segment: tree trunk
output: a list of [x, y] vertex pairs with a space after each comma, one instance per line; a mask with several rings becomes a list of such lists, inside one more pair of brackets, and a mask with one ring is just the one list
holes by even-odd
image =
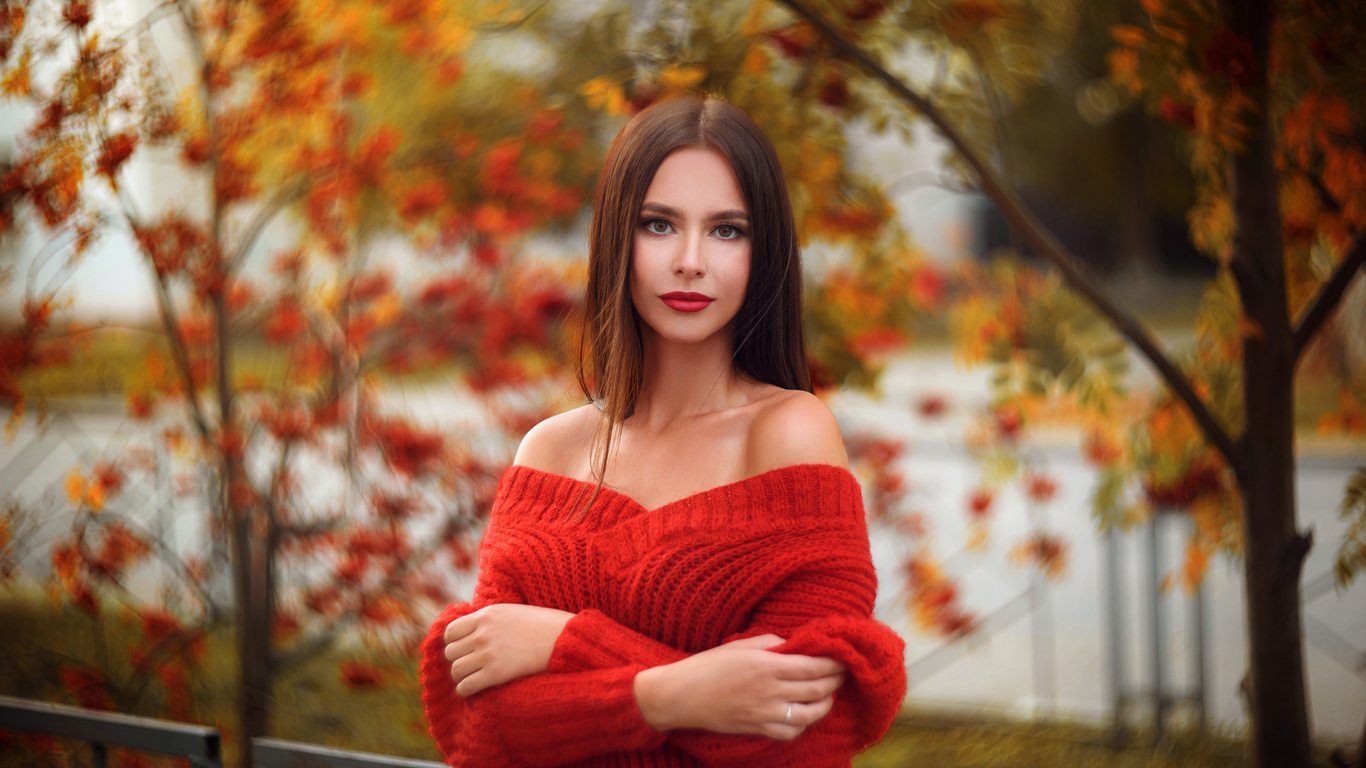
[[1296, 532], [1293, 432], [1293, 399], [1288, 334], [1277, 334], [1285, 338], [1280, 343], [1246, 343], [1244, 368], [1248, 425], [1244, 440], [1245, 470], [1239, 480], [1244, 503], [1245, 557], [1245, 584], [1251, 691], [1252, 731], [1251, 742], [1254, 764], [1260, 768], [1309, 768], [1310, 742], [1304, 677], [1302, 611], [1299, 582], [1307, 541]]
[[244, 750], [249, 751], [248, 738], [267, 735], [271, 687], [268, 607], [262, 598], [260, 561], [263, 555], [253, 543], [251, 510], [247, 505], [233, 509], [234, 567], [236, 571], [238, 656], [240, 672], [239, 709]]
[[270, 552], [266, 551], [263, 533], [258, 530], [256, 504], [245, 477], [242, 457], [245, 447], [234, 414], [234, 392], [232, 388], [232, 352], [230, 330], [230, 311], [221, 290], [213, 299], [217, 328], [220, 473], [220, 501], [229, 521], [232, 542], [239, 672], [238, 708], [243, 767], [250, 768], [253, 764], [250, 747], [251, 737], [268, 735], [271, 689], [270, 626], [273, 593], [269, 570]]
[[1243, 498], [1246, 602], [1250, 666], [1253, 762], [1260, 768], [1310, 768], [1311, 754], [1304, 670], [1302, 610], [1299, 582], [1308, 540], [1297, 531], [1295, 489], [1294, 380], [1296, 354], [1287, 301], [1282, 235], [1266, 72], [1273, 12], [1268, 0], [1242, 0], [1224, 4], [1226, 24], [1252, 45], [1257, 71], [1248, 91], [1255, 104], [1248, 116], [1249, 145], [1234, 158], [1232, 188], [1237, 230], [1232, 267], [1245, 314], [1252, 321], [1242, 343], [1245, 429], [1239, 445], [1238, 481]]

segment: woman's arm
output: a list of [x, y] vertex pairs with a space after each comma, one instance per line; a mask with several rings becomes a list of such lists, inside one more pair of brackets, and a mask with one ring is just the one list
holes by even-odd
[[[833, 708], [794, 740], [784, 742], [762, 737], [729, 735], [700, 730], [671, 730], [667, 741], [715, 766], [847, 765], [849, 757], [880, 739], [901, 707], [905, 692], [904, 642], [892, 630], [870, 618], [876, 589], [871, 561], [845, 549], [845, 555], [834, 552], [820, 567], [799, 571], [777, 587], [756, 608], [749, 626], [727, 640], [771, 633], [787, 639], [771, 651], [832, 659], [845, 667], [846, 681], [835, 694]], [[642, 664], [652, 668], [643, 678], [669, 673], [670, 664], [683, 673], [680, 653], [595, 611], [584, 611], [566, 624], [548, 666], [552, 672], [571, 673], [586, 669]], [[686, 689], [690, 675], [679, 674], [676, 682]]]
[[611, 752], [659, 748], [666, 737], [646, 724], [636, 703], [633, 686], [635, 675], [647, 667], [638, 664], [566, 673], [546, 673], [520, 678], [482, 691], [468, 699], [457, 694], [445, 656], [444, 630], [451, 622], [484, 606], [481, 602], [453, 604], [438, 617], [421, 649], [420, 671], [423, 705], [430, 731], [448, 765], [456, 767], [509, 768], [516, 766], [556, 766]]

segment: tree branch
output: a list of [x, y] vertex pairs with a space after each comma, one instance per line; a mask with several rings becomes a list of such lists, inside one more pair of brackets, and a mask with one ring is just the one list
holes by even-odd
[[199, 401], [198, 389], [195, 381], [184, 338], [181, 334], [171, 295], [164, 276], [154, 267], [157, 301], [160, 318], [171, 349], [172, 355], [184, 384], [186, 404], [201, 439], [207, 444], [212, 444], [212, 432]]
[[165, 16], [177, 11], [176, 0], [166, 0], [145, 14], [141, 19], [130, 25], [117, 35], [115, 39], [121, 39], [148, 31], [158, 21]]
[[1061, 272], [1070, 287], [1088, 299], [1114, 326], [1117, 331], [1135, 345], [1156, 369], [1162, 379], [1185, 404], [1207, 438], [1220, 452], [1230, 467], [1236, 470], [1243, 462], [1233, 440], [1194, 391], [1191, 383], [1135, 318], [1109, 300], [1082, 271], [1079, 261], [1037, 220], [957, 131], [932, 104], [885, 68], [869, 54], [846, 39], [799, 0], [777, 0], [809, 23], [842, 55], [863, 68], [897, 97], [911, 106], [929, 120], [977, 174], [983, 191], [998, 207], [1006, 220], [1046, 259]]
[[281, 189], [257, 211], [256, 215], [247, 227], [243, 236], [234, 252], [227, 262], [225, 269], [225, 274], [231, 274], [243, 261], [268, 223], [287, 205], [299, 197], [307, 185], [303, 182], [297, 182]]
[[431, 543], [422, 549], [412, 553], [370, 590], [357, 593], [348, 611], [327, 622], [326, 627], [310, 637], [301, 641], [290, 651], [273, 655], [271, 662], [272, 669], [280, 670], [287, 669], [306, 659], [312, 658], [332, 645], [341, 635], [362, 618], [361, 612], [366, 603], [375, 598], [392, 592], [404, 578], [429, 562], [430, 558], [444, 545], [449, 537], [442, 535], [434, 537]]
[[1324, 284], [1294, 327], [1293, 336], [1293, 356], [1297, 362], [1303, 352], [1328, 317], [1335, 310], [1356, 273], [1366, 265], [1366, 231], [1358, 234], [1350, 249]]

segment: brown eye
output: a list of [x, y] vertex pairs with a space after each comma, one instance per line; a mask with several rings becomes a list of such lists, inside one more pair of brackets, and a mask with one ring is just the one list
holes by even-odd
[[744, 232], [739, 228], [733, 225], [723, 224], [718, 226], [713, 230], [715, 235], [720, 239], [727, 240], [732, 240], [743, 236]]
[[669, 234], [672, 230], [672, 225], [668, 222], [662, 219], [652, 219], [643, 223], [643, 228], [652, 234], [661, 235]]

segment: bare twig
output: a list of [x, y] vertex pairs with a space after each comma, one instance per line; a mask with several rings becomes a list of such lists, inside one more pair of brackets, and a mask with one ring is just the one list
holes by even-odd
[[120, 39], [140, 34], [148, 30], [164, 17], [176, 11], [176, 0], [166, 0], [146, 13], [143, 17], [120, 32], [115, 39]]
[[225, 272], [231, 274], [245, 259], [264, 229], [275, 216], [288, 205], [299, 198], [307, 187], [306, 182], [300, 181], [284, 187], [276, 192], [258, 211], [245, 230], [242, 239], [227, 262]]
[[158, 311], [166, 335], [170, 344], [172, 355], [183, 383], [186, 404], [201, 439], [207, 444], [212, 444], [212, 432], [199, 401], [197, 388], [188, 354], [187, 344], [180, 332], [179, 323], [168, 286], [165, 277], [154, 269]]
[[869, 54], [849, 41], [799, 0], [777, 0], [807, 21], [842, 54], [863, 68], [896, 96], [914, 108], [932, 123], [977, 174], [984, 193], [996, 203], [1005, 219], [1060, 272], [1071, 288], [1087, 298], [1114, 326], [1116, 330], [1131, 341], [1151, 363], [1162, 379], [1185, 404], [1209, 440], [1220, 452], [1230, 467], [1236, 469], [1244, 463], [1233, 440], [1195, 392], [1191, 383], [1137, 320], [1106, 297], [1083, 271], [1077, 259], [1032, 215], [1015, 194], [1005, 187], [992, 169], [982, 160], [957, 129], [949, 123], [936, 107], [885, 68]]
[[511, 22], [484, 22], [474, 29], [482, 34], [493, 34], [509, 32], [517, 30], [548, 4], [549, 0], [543, 0], [538, 5], [519, 19]]

